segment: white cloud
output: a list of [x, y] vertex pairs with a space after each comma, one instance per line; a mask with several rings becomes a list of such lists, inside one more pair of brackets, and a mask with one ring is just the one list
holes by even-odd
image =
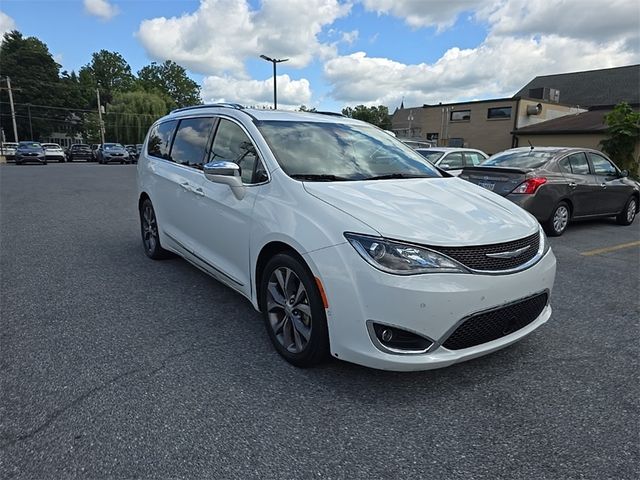
[[158, 60], [171, 59], [196, 72], [206, 74], [243, 76], [244, 72], [244, 62], [249, 58], [257, 58], [261, 53], [278, 58], [289, 58], [288, 67], [300, 68], [306, 66], [316, 57], [329, 58], [336, 54], [336, 45], [323, 43], [317, 38], [324, 28], [349, 12], [351, 5], [334, 0], [263, 0], [257, 10], [252, 9], [247, 0], [202, 0], [196, 12], [169, 18], [161, 17], [143, 21], [137, 33], [138, 38], [150, 56]]
[[462, 50], [458, 48], [449, 49], [436, 63], [409, 65], [383, 58], [372, 58], [361, 52], [329, 60], [325, 65], [324, 74], [333, 87], [331, 94], [336, 100], [351, 104], [383, 104], [393, 107], [399, 104], [401, 98], [405, 96], [405, 105], [469, 100], [473, 99], [511, 96], [536, 75], [610, 67], [638, 62], [638, 52], [629, 52], [624, 50], [621, 42], [612, 42], [606, 45], [551, 35], [540, 38], [490, 37], [477, 48]]
[[325, 76], [332, 86], [331, 94], [336, 100], [351, 104], [385, 104], [393, 108], [405, 95], [405, 105], [456, 101], [512, 95], [535, 76], [549, 74], [612, 67], [640, 62], [638, 21], [640, 17], [640, 5], [634, 0], [612, 0], [603, 11], [602, 4], [593, 0], [565, 0], [561, 2], [550, 2], [542, 0], [502, 0], [490, 2], [478, 7], [477, 2], [453, 1], [449, 8], [432, 14], [425, 6], [433, 3], [408, 0], [363, 0], [366, 7], [404, 17], [409, 25], [433, 25], [443, 28], [451, 23], [461, 11], [475, 9], [472, 14], [474, 18], [489, 25], [488, 35], [479, 46], [469, 49], [451, 48], [434, 63], [405, 64], [384, 58], [372, 58], [361, 52], [328, 60], [324, 67]]
[[0, 12], [0, 39], [5, 33], [16, 29], [16, 24], [13, 18], [1, 11]]
[[341, 41], [349, 45], [351, 45], [358, 39], [359, 35], [359, 31], [357, 30], [352, 30], [354, 31], [346, 32], [342, 32], [341, 39]]
[[[227, 76], [209, 76], [204, 79], [202, 86], [202, 96], [205, 103], [214, 102], [233, 102], [251, 106], [273, 106], [273, 77], [263, 80], [239, 79]], [[278, 108], [293, 109], [303, 104], [310, 105], [312, 94], [308, 79], [293, 80], [287, 75], [277, 75]]]
[[390, 14], [394, 16], [403, 18], [408, 25], [415, 28], [430, 26], [436, 26], [440, 31], [453, 25], [461, 12], [476, 10], [476, 8], [488, 2], [479, 0], [361, 0], [366, 10], [377, 12], [379, 15], [386, 14]]
[[117, 6], [113, 5], [107, 0], [84, 0], [85, 11], [90, 14], [98, 17], [106, 21], [111, 19], [119, 13], [119, 10]]

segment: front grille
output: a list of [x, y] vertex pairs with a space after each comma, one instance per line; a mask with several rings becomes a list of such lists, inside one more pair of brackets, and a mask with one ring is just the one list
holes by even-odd
[[[485, 271], [497, 271], [513, 269], [519, 267], [535, 257], [539, 249], [540, 235], [538, 231], [536, 233], [528, 237], [522, 239], [504, 243], [488, 245], [465, 247], [428, 247], [445, 255], [446, 255], [467, 267], [474, 270]], [[492, 258], [487, 256], [487, 254], [506, 252], [514, 251], [528, 246], [530, 248], [513, 258]]]
[[528, 325], [538, 317], [546, 306], [548, 298], [547, 293], [542, 293], [524, 300], [493, 310], [471, 316], [460, 325], [456, 329], [442, 345], [449, 350], [457, 350], [476, 346], [508, 335]]

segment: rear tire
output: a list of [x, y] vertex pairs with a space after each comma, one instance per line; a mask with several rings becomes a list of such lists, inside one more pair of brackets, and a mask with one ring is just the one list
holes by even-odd
[[634, 220], [638, 210], [638, 200], [636, 196], [631, 196], [626, 203], [623, 209], [616, 217], [616, 222], [621, 225], [627, 226], [632, 224]]
[[567, 203], [563, 201], [558, 203], [550, 217], [544, 225], [545, 230], [549, 236], [561, 236], [566, 229], [569, 223], [571, 215], [571, 211]]
[[172, 256], [171, 253], [161, 247], [159, 236], [159, 228], [152, 203], [148, 198], [143, 201], [139, 211], [140, 218], [142, 241], [145, 254], [150, 258], [156, 260], [168, 258]]
[[329, 355], [329, 344], [327, 322], [323, 301], [314, 277], [306, 265], [296, 258], [286, 253], [280, 253], [271, 258], [265, 267], [260, 284], [260, 303], [267, 332], [277, 352], [292, 365], [304, 368], [316, 366], [326, 360]]

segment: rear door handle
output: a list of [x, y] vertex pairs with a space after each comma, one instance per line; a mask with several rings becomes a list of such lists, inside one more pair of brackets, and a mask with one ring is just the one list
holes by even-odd
[[574, 182], [571, 182], [567, 185], [571, 188], [576, 188], [577, 186], [578, 185]]
[[605, 182], [604, 182], [599, 185], [603, 188], [606, 188], [607, 186]]
[[200, 187], [193, 189], [190, 190], [195, 194], [201, 196], [205, 196], [205, 194], [202, 188]]
[[192, 189], [189, 184], [188, 182], [181, 182], [179, 185], [184, 189], [188, 191], [192, 191]]

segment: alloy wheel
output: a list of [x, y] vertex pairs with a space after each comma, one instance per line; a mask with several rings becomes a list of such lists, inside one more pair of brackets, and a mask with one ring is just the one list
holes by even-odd
[[157, 224], [154, 211], [150, 204], [146, 204], [143, 209], [142, 220], [143, 241], [145, 247], [148, 252], [153, 252], [156, 248], [158, 236]]
[[311, 337], [312, 321], [311, 309], [308, 295], [303, 283], [294, 271], [286, 267], [279, 267], [272, 272], [267, 285], [267, 313], [270, 327], [279, 343], [288, 351], [292, 353], [301, 353], [307, 346]]
[[566, 227], [568, 223], [569, 216], [569, 212], [567, 207], [561, 204], [556, 210], [554, 214], [553, 223], [554, 230], [558, 233], [563, 232]]

